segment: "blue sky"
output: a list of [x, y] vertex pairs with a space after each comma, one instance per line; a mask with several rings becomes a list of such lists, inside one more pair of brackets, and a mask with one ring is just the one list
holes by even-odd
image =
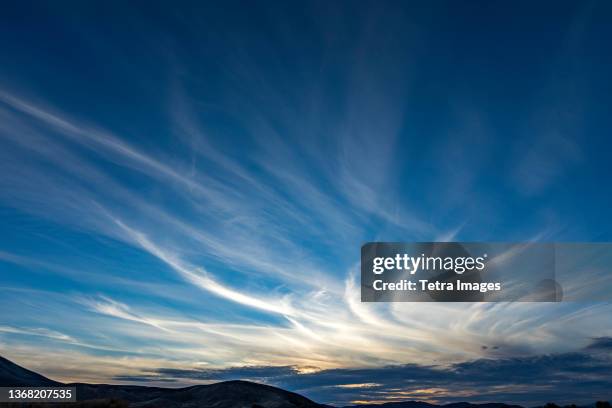
[[[435, 3], [363, 2], [304, 2], [144, 4], [25, 3], [4, 5], [0, 24], [0, 354], [56, 379], [174, 385], [238, 377], [265, 381], [299, 391], [322, 402], [418, 399], [441, 402], [455, 400], [504, 400], [529, 404], [554, 399], [577, 402], [610, 393], [609, 342], [612, 332], [610, 303], [512, 304], [360, 304], [357, 271], [360, 244], [369, 241], [612, 241], [610, 177], [612, 62], [609, 50], [611, 4], [606, 2], [439, 2]], [[454, 389], [457, 372], [496, 366], [525, 374], [481, 397], [487, 378]], [[551, 359], [546, 375], [581, 372], [534, 392], [535, 369]]]

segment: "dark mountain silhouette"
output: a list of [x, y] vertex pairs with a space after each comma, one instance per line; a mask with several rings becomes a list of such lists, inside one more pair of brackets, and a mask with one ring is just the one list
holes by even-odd
[[[13, 403], [5, 405], [6, 407], [75, 408], [200, 408], [208, 407], [215, 408], [334, 408], [329, 406], [318, 404], [298, 394], [270, 386], [241, 380], [220, 382], [208, 385], [200, 385], [177, 389], [154, 387], [121, 385], [89, 384], [80, 383], [66, 384], [54, 381], [32, 371], [26, 369], [0, 356], [0, 387], [36, 386], [41, 387], [66, 385], [76, 387], [79, 402], [58, 404], [54, 403], [26, 404]], [[498, 403], [472, 404], [466, 402], [454, 403], [441, 406], [418, 401], [406, 401], [381, 404], [370, 404], [347, 406], [343, 408], [513, 408], [523, 408], [517, 405]], [[609, 404], [605, 406], [598, 403], [597, 408], [610, 408]]]
[[24, 368], [0, 356], [0, 386], [46, 386], [61, 385], [59, 383], [49, 379], [39, 374]]
[[19, 366], [6, 359], [0, 357], [0, 386], [55, 386], [64, 385], [77, 387], [76, 393], [79, 403], [51, 404], [10, 404], [15, 406], [42, 407], [69, 407], [73, 408], [88, 407], [172, 408], [196, 408], [204, 407], [227, 408], [323, 408], [325, 407], [295, 393], [289, 392], [275, 387], [244, 381], [229, 381], [213, 384], [174, 389], [154, 387], [98, 384], [62, 384]]
[[442, 405], [442, 406], [420, 401], [405, 401], [401, 402], [393, 402], [381, 404], [366, 404], [347, 406], [342, 408], [524, 408], [519, 405], [512, 405], [501, 403], [490, 403], [474, 404], [466, 402], [453, 403]]
[[131, 408], [192, 408], [200, 407], [233, 408], [322, 408], [322, 406], [300, 395], [274, 387], [245, 381], [227, 381], [208, 385], [199, 385], [185, 388], [173, 389], [133, 386], [77, 384], [77, 397], [81, 400], [112, 399], [126, 401]]

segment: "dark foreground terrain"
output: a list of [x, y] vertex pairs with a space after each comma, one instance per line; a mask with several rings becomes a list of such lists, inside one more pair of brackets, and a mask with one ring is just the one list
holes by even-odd
[[194, 408], [204, 407], [227, 408], [316, 408], [323, 407], [302, 396], [278, 388], [246, 381], [229, 381], [208, 385], [200, 385], [178, 389], [136, 386], [88, 384], [62, 384], [19, 366], [6, 359], [0, 357], [0, 386], [35, 386], [39, 387], [65, 385], [75, 386], [77, 390], [76, 394], [79, 402], [59, 404], [48, 403], [44, 404], [11, 404], [18, 407], [37, 406], [48, 408], [57, 407], [69, 407], [73, 408], [88, 407], [176, 408]]
[[[0, 407], [89, 408], [189, 408], [332, 408], [326, 405], [318, 404], [300, 395], [271, 386], [245, 381], [227, 381], [209, 385], [200, 385], [176, 389], [155, 387], [77, 383], [73, 384], [65, 384], [54, 381], [32, 371], [26, 369], [0, 356], [0, 387], [16, 386], [47, 387], [64, 385], [76, 387], [79, 402], [57, 404], [53, 403], [41, 403], [37, 404], [23, 403], [0, 404]], [[343, 408], [435, 408], [439, 406], [423, 402], [408, 401], [374, 405], [360, 405]], [[498, 403], [474, 404], [462, 402], [442, 406], [446, 408], [521, 408], [523, 407]], [[608, 403], [598, 403], [596, 408], [611, 408]], [[550, 404], [546, 408], [556, 408]]]

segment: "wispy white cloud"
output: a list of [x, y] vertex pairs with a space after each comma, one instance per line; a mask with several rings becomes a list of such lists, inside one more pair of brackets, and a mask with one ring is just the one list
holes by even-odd
[[[64, 356], [78, 347], [80, 360], [102, 368], [98, 374], [75, 369], [74, 374], [106, 381], [137, 359], [136, 366], [187, 365], [195, 360], [215, 366], [254, 364], [328, 368], [414, 362], [443, 364], [495, 354], [512, 355], [552, 349], [564, 352], [608, 313], [610, 306], [561, 308], [554, 305], [372, 304], [360, 303], [355, 270], [359, 244], [372, 236], [365, 231], [377, 222], [399, 234], [453, 240], [465, 225], [443, 230], [392, 198], [395, 187], [388, 181], [394, 159], [393, 144], [401, 122], [399, 110], [389, 113], [384, 146], [366, 144], [364, 149], [353, 146], [347, 134], [337, 149], [338, 163], [314, 164], [302, 150], [317, 149], [307, 141], [289, 145], [280, 139], [276, 147], [254, 149], [253, 155], [240, 160], [214, 144], [184, 106], [174, 111], [175, 128], [183, 134], [185, 156], [145, 150], [121, 135], [81, 121], [3, 90], [0, 94], [1, 113], [0, 142], [3, 147], [0, 178], [2, 202], [71, 230], [127, 247], [159, 263], [164, 277], [179, 277], [172, 287], [148, 280], [154, 274], [136, 260], [121, 270], [82, 267], [83, 271], [45, 259], [2, 249], [0, 260], [88, 285], [60, 298], [55, 291], [21, 298], [16, 295], [0, 300], [3, 332], [45, 338], [63, 343], [61, 357], [44, 359], [62, 379], [70, 377], [69, 369], [61, 370]], [[364, 106], [354, 106], [347, 115], [362, 124]], [[86, 339], [77, 338], [70, 329], [74, 325], [91, 330]], [[272, 132], [270, 124], [259, 116], [249, 125]], [[29, 325], [8, 324], [11, 314], [25, 316]], [[39, 323], [41, 309], [54, 316], [48, 327]], [[112, 352], [127, 356], [115, 363], [98, 355]], [[359, 132], [364, 141], [377, 129], [365, 125]], [[33, 359], [22, 351], [10, 354], [31, 364]], [[70, 322], [60, 319], [61, 313], [70, 313]], [[289, 149], [287, 156], [274, 149]]]

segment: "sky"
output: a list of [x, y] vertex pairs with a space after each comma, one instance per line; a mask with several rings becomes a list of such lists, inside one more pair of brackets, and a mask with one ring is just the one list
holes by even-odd
[[370, 241], [612, 242], [611, 136], [612, 2], [526, 2], [466, 1], [409, 2], [360, 0], [323, 2], [7, 2], [0, 17], [0, 355], [56, 380], [175, 386], [241, 378], [280, 386], [321, 402], [340, 405], [370, 401], [501, 401], [533, 406], [544, 402], [581, 403], [612, 397], [612, 307], [609, 302], [516, 303], [360, 303], [358, 272], [360, 245]]

